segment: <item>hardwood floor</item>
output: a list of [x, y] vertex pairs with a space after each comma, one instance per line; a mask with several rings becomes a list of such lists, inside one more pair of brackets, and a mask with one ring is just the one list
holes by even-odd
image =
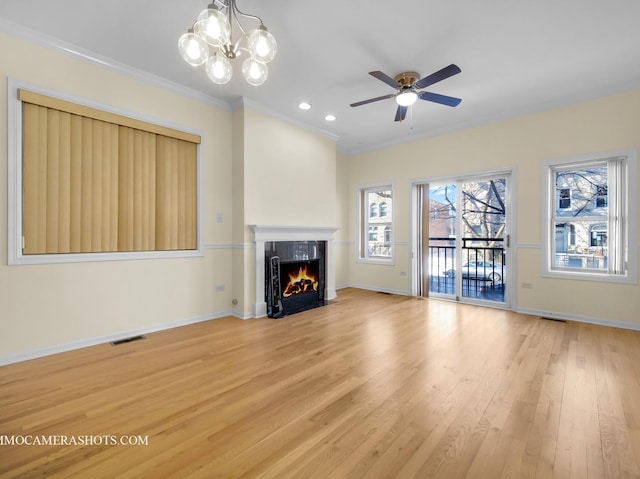
[[[146, 339], [117, 346], [101, 345], [0, 368], [0, 463], [0, 477], [161, 478], [475, 478], [640, 478], [640, 333], [576, 323], [556, 322], [499, 310], [347, 289], [329, 306], [278, 320], [226, 318], [148, 335]], [[39, 445], [5, 445], [10, 437], [33, 438], [64, 435], [67, 440], [105, 435], [116, 438], [148, 437], [148, 445]]]

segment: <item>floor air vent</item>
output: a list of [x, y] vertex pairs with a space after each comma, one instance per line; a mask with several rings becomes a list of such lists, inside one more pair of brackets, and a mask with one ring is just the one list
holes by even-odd
[[111, 342], [112, 345], [115, 346], [132, 342], [140, 340], [145, 339], [145, 337], [141, 335], [137, 335], [139, 336], [134, 336], [127, 338], [122, 339]]
[[563, 319], [554, 318], [546, 317], [541, 317], [541, 319], [549, 321], [559, 322], [564, 323], [568, 322], [567, 321]]

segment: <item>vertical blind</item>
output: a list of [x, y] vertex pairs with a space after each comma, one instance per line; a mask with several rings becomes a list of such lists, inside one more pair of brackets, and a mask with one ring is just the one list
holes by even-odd
[[23, 106], [22, 144], [23, 160], [23, 184], [22, 207], [24, 245], [23, 254], [44, 254], [190, 250], [197, 249], [197, 145], [199, 137], [34, 93], [20, 89], [19, 97]]

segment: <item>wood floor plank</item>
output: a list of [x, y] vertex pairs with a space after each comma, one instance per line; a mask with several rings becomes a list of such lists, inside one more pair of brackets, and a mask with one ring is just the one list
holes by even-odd
[[[117, 346], [100, 345], [0, 368], [0, 477], [97, 478], [224, 478], [385, 479], [434, 478], [454, 479], [539, 478], [640, 478], [640, 333], [571, 322], [556, 322], [496, 309], [349, 289], [340, 290], [338, 299], [324, 307], [276, 320], [223, 318], [147, 335], [145, 339]], [[148, 438], [148, 445], [7, 445], [13, 437], [55, 438]]]

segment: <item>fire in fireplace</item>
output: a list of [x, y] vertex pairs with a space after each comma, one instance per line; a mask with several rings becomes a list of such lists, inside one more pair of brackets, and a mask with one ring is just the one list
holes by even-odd
[[281, 263], [282, 297], [287, 298], [300, 294], [318, 292], [318, 284], [317, 261], [306, 262]]

